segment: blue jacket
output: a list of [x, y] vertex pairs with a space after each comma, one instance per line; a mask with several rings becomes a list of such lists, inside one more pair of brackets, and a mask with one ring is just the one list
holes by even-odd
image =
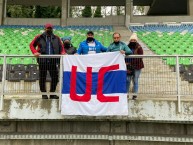
[[[87, 41], [86, 40], [82, 42], [81, 42], [77, 51], [78, 54], [84, 54], [82, 55], [88, 54], [89, 50], [89, 47]], [[96, 53], [105, 52], [107, 51], [107, 48], [103, 46], [100, 42], [94, 39], [94, 41], [96, 45], [95, 48], [96, 46]]]

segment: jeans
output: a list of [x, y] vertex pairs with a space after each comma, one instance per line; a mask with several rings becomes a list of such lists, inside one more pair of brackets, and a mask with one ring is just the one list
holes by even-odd
[[58, 71], [56, 63], [54, 64], [53, 62], [52, 64], [46, 63], [45, 64], [41, 63], [40, 65], [39, 63], [39, 84], [41, 92], [46, 92], [46, 81], [47, 71], [49, 71], [51, 79], [50, 92], [55, 92], [58, 81]]
[[140, 87], [138, 85], [139, 77], [141, 73], [141, 69], [139, 70], [135, 70], [134, 72], [134, 76], [132, 75], [127, 75], [127, 87], [126, 85], [128, 94], [129, 93], [130, 85], [132, 79], [133, 85], [133, 89], [132, 89], [134, 94], [135, 92], [137, 95], [138, 91], [138, 87]]

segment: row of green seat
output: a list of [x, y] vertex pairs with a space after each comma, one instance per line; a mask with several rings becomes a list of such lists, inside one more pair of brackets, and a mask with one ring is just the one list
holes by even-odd
[[[141, 31], [137, 32], [139, 38], [156, 54], [161, 55], [192, 55], [193, 53], [193, 35], [189, 33], [188, 32], [183, 34], [184, 33], [174, 32], [175, 33], [167, 32], [152, 32]], [[188, 58], [180, 58], [179, 60], [179, 64], [187, 65], [192, 64], [193, 64], [192, 59]], [[164, 59], [168, 65], [175, 65], [176, 63], [176, 62], [175, 58], [166, 58], [168, 59]]]
[[[44, 30], [39, 28], [30, 29], [26, 28], [0, 28], [0, 36], [1, 34], [0, 41], [0, 55], [32, 55], [29, 46], [30, 43], [34, 38], [37, 34], [41, 34]], [[72, 36], [72, 40], [71, 40], [74, 47], [78, 48], [80, 42], [86, 39], [86, 35], [87, 29], [78, 29], [74, 30], [70, 29], [57, 29], [55, 30], [54, 31], [54, 35], [55, 34], [62, 38], [62, 37], [67, 36]], [[95, 38], [101, 42], [104, 46], [108, 47], [109, 45], [112, 41], [112, 30], [94, 30]], [[10, 58], [6, 60], [7, 63], [12, 64], [16, 64], [20, 63], [27, 64], [36, 63], [36, 60], [33, 58], [24, 58], [18, 57], [20, 58]], [[0, 64], [4, 63], [3, 62], [3, 58], [0, 58]]]

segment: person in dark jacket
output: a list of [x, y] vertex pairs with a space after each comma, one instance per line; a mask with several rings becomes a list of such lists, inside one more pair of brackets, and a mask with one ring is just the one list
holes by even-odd
[[[39, 81], [40, 91], [42, 92], [46, 92], [46, 80], [47, 72], [48, 70], [51, 78], [50, 92], [55, 92], [58, 81], [58, 73], [57, 64], [59, 63], [60, 59], [58, 58], [50, 58], [52, 57], [46, 58], [37, 58], [41, 55], [56, 55], [65, 54], [65, 52], [61, 39], [57, 36], [53, 34], [53, 25], [48, 23], [44, 26], [45, 32], [35, 37], [30, 44], [30, 49], [35, 57], [36, 55], [39, 66]], [[50, 99], [58, 99], [59, 97], [55, 95], [50, 95]], [[48, 99], [48, 96], [46, 95], [42, 95], [43, 100], [44, 99]]]
[[66, 37], [61, 38], [62, 42], [63, 42], [63, 46], [65, 50], [68, 55], [72, 55], [76, 53], [77, 51], [75, 47], [73, 47], [73, 44], [71, 42], [71, 37], [66, 36]]
[[[139, 85], [138, 83], [139, 81], [139, 77], [141, 73], [141, 69], [144, 68], [144, 64], [142, 58], [126, 58], [125, 61], [126, 59], [127, 70], [128, 68], [127, 73], [128, 71], [127, 76], [127, 88], [129, 93], [131, 79], [133, 82], [133, 88], [132, 90], [134, 94], [132, 98], [134, 101], [137, 97]], [[139, 43], [136, 41], [138, 41], [137, 34], [135, 33], [133, 33], [130, 38], [130, 40], [128, 46], [131, 50], [133, 53], [133, 55], [143, 55], [143, 50]], [[131, 73], [131, 68], [133, 69], [133, 73]]]

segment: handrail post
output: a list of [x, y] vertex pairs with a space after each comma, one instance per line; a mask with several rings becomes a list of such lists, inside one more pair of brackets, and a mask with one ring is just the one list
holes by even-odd
[[181, 110], [181, 93], [180, 80], [180, 76], [179, 63], [179, 56], [176, 56], [176, 72], [177, 84], [176, 88], [177, 86], [177, 95], [178, 107], [178, 111], [180, 114]]
[[60, 85], [59, 92], [59, 108], [58, 108], [60, 112], [61, 110], [62, 97], [62, 93], [63, 81], [63, 57], [65, 56], [60, 56], [60, 75], [59, 79], [60, 77], [59, 82], [59, 87]]
[[1, 92], [0, 96], [1, 94], [0, 106], [0, 110], [3, 110], [4, 104], [4, 91], [5, 87], [6, 73], [6, 55], [4, 55], [4, 59], [3, 63], [4, 61], [3, 66], [2, 79], [2, 83]]

